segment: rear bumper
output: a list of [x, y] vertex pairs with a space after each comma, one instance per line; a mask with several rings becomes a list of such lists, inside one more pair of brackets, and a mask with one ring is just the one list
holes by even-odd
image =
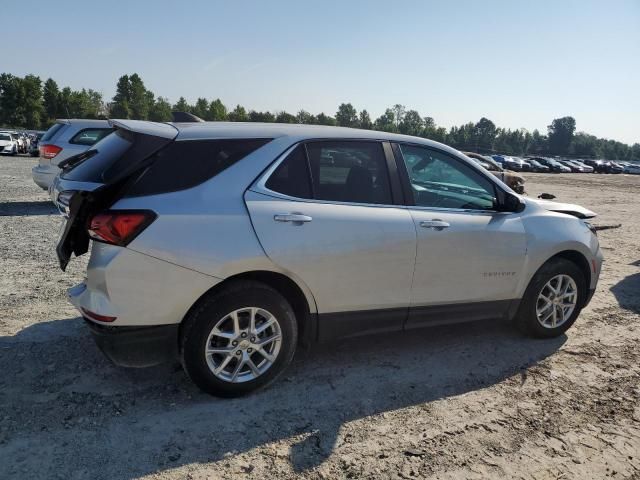
[[32, 168], [32, 177], [35, 183], [41, 188], [47, 190], [54, 180], [59, 171], [58, 167], [48, 167], [41, 165], [37, 165]]
[[85, 318], [87, 324], [100, 350], [116, 365], [126, 367], [148, 367], [178, 358], [178, 333], [179, 325], [166, 325], [143, 327], [114, 327], [97, 324]]

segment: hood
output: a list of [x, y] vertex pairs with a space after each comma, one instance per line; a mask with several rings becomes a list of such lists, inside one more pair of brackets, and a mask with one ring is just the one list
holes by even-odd
[[0, 146], [4, 146], [11, 145], [12, 143], [11, 141], [7, 140], [0, 140]]
[[526, 202], [533, 203], [547, 210], [567, 214], [583, 219], [592, 218], [598, 215], [597, 214], [584, 207], [578, 205], [572, 204], [539, 199], [526, 198]]

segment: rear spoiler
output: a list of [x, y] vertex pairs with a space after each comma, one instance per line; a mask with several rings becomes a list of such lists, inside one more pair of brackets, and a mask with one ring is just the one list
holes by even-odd
[[138, 133], [173, 140], [179, 133], [177, 128], [167, 123], [163, 123], [139, 120], [117, 119], [109, 119], [109, 124], [115, 128], [129, 131], [134, 133]]

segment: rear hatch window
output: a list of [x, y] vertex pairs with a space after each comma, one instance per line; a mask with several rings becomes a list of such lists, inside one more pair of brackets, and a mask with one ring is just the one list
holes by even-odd
[[143, 166], [148, 157], [171, 141], [165, 138], [141, 134], [135, 134], [126, 130], [119, 129], [103, 138], [89, 150], [79, 155], [70, 158], [60, 165], [63, 170], [61, 177], [65, 180], [106, 184], [114, 183], [127, 176]]
[[56, 123], [48, 129], [44, 134], [40, 140], [40, 142], [45, 142], [49, 141], [55, 136], [63, 129], [67, 126], [67, 124], [61, 123]]

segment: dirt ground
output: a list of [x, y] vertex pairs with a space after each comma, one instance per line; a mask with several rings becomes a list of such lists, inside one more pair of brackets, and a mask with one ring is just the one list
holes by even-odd
[[101, 479], [336, 478], [495, 478], [562, 479], [640, 478], [640, 175], [527, 175], [528, 194], [554, 193], [558, 200], [579, 203], [599, 213], [597, 224], [623, 224], [621, 229], [601, 231], [600, 237], [606, 260], [596, 296], [567, 335], [553, 340], [536, 341], [524, 338], [506, 324], [487, 323], [426, 330], [417, 334], [374, 337], [330, 346], [298, 358], [282, 380], [267, 390], [246, 398], [230, 400], [215, 399], [198, 392], [176, 364], [141, 370], [116, 369], [99, 353], [81, 319], [65, 300], [64, 290], [82, 279], [86, 257], [73, 261], [67, 274], [58, 269], [53, 247], [60, 221], [46, 195], [31, 182], [30, 171], [35, 159], [0, 157], [0, 479]]

